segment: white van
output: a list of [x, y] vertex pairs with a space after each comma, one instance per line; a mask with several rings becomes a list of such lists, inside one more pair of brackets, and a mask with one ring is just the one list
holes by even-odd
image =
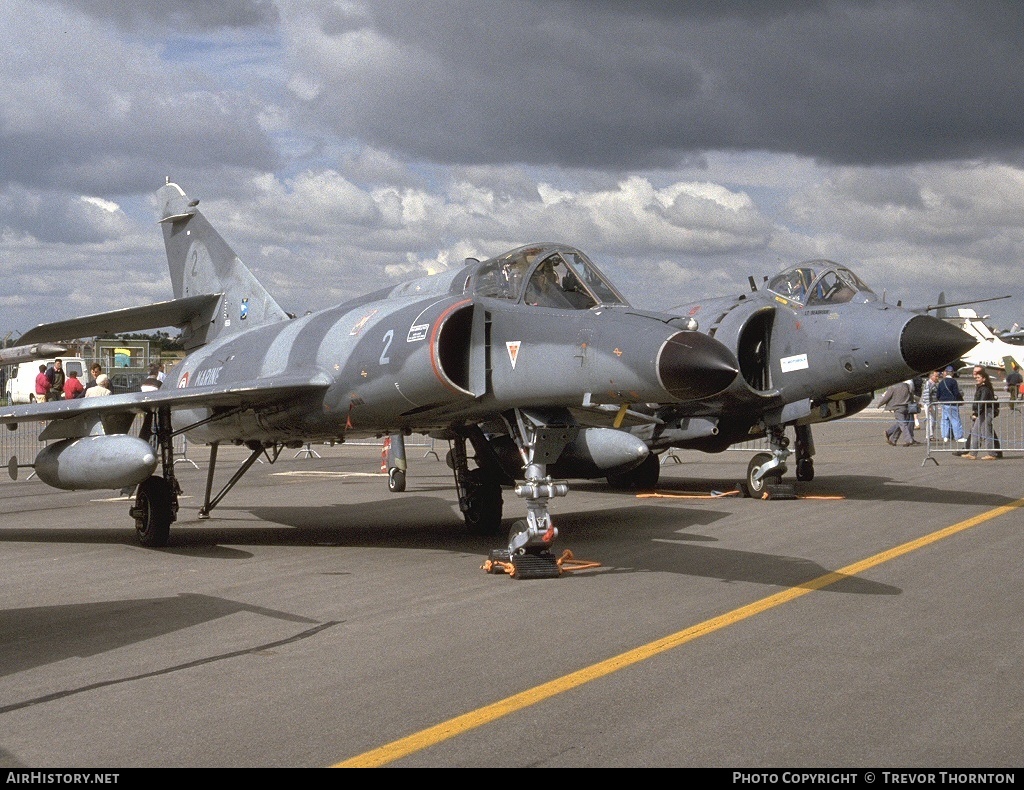
[[[27, 362], [23, 362], [12, 367], [11, 374], [6, 386], [6, 392], [9, 404], [24, 404], [36, 402], [35, 387], [35, 379], [39, 372], [39, 364], [50, 365], [54, 358], [45, 358]], [[72, 370], [76, 371], [80, 380], [85, 384], [88, 377], [88, 371], [84, 359], [80, 357], [59, 357], [62, 361], [62, 366], [67, 376]]]

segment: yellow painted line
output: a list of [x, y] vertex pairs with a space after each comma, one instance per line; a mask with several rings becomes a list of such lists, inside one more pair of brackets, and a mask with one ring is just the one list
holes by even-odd
[[975, 526], [1024, 507], [1024, 498], [1007, 505], [997, 508], [882, 552], [845, 567], [703, 622], [686, 629], [480, 708], [338, 763], [331, 767], [379, 767], [595, 680], [631, 666], [654, 656], [788, 602]]

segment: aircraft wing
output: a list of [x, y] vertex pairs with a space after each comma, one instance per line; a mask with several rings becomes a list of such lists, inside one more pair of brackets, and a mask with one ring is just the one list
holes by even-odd
[[134, 412], [141, 413], [154, 407], [169, 406], [172, 411], [208, 407], [234, 407], [260, 408], [291, 400], [301, 396], [326, 391], [331, 381], [322, 374], [305, 377], [297, 376], [268, 378], [257, 381], [197, 387], [163, 389], [146, 392], [136, 392], [92, 398], [85, 398], [16, 406], [0, 407], [0, 424], [62, 420], [82, 415], [99, 416], [117, 413]]
[[74, 338], [100, 336], [119, 333], [173, 326], [187, 328], [197, 332], [210, 321], [223, 294], [205, 294], [162, 302], [140, 307], [130, 308], [45, 324], [40, 324], [24, 333], [19, 339], [20, 343], [29, 344], [44, 341], [57, 342]]

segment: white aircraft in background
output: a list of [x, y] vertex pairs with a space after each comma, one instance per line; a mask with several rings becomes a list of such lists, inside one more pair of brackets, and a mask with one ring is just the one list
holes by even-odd
[[1010, 371], [1012, 361], [1022, 370], [1024, 370], [1024, 345], [1009, 342], [995, 333], [985, 322], [986, 316], [981, 316], [972, 308], [957, 308], [960, 327], [979, 340], [974, 348], [962, 355], [961, 360], [965, 366], [979, 365], [992, 370]]

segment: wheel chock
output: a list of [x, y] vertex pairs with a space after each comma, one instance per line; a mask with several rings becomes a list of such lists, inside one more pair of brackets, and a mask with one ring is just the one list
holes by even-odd
[[780, 484], [766, 484], [762, 499], [785, 500], [790, 500], [797, 499], [795, 488], [792, 484], [778, 483]]
[[490, 574], [506, 574], [515, 579], [556, 578], [564, 573], [600, 567], [601, 563], [594, 561], [577, 560], [569, 549], [565, 550], [559, 558], [547, 552], [536, 554], [526, 554], [512, 559], [506, 549], [496, 549], [490, 551], [488, 559], [481, 565], [481, 569]]

